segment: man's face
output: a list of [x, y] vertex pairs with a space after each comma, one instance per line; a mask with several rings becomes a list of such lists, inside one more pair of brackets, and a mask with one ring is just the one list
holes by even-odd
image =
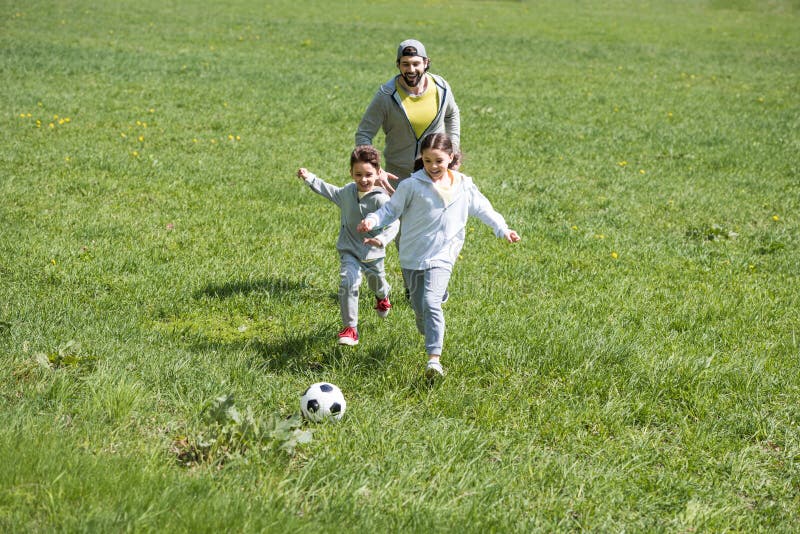
[[402, 77], [407, 86], [411, 87], [415, 87], [419, 84], [428, 65], [428, 59], [418, 56], [402, 56], [398, 62], [398, 67]]

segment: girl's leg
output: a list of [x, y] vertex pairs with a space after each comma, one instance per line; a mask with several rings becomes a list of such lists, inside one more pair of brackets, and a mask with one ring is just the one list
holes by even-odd
[[445, 321], [442, 309], [442, 302], [448, 286], [451, 274], [450, 270], [443, 268], [432, 268], [424, 271], [424, 296], [422, 300], [422, 311], [424, 326], [426, 351], [429, 356], [440, 356], [442, 352], [445, 329]]
[[361, 282], [361, 263], [357, 258], [349, 254], [340, 254], [340, 272], [339, 299], [341, 316], [344, 327], [356, 328], [358, 321], [358, 305], [359, 289]]
[[420, 334], [425, 335], [425, 327], [423, 306], [425, 282], [425, 271], [417, 270], [402, 269], [402, 272], [405, 285], [409, 292], [409, 301], [414, 312], [417, 329]]

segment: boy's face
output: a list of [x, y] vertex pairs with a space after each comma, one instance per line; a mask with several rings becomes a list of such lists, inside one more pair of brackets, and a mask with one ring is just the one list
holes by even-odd
[[360, 192], [368, 192], [372, 190], [380, 172], [371, 163], [359, 162], [355, 162], [352, 166], [351, 171], [351, 175]]

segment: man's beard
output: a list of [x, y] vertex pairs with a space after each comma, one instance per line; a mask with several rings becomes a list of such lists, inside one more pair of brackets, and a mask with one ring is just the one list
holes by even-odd
[[[422, 79], [422, 76], [415, 73], [411, 74], [403, 74], [402, 76], [406, 84], [410, 87], [415, 87], [419, 84]], [[413, 81], [408, 77], [413, 75]]]

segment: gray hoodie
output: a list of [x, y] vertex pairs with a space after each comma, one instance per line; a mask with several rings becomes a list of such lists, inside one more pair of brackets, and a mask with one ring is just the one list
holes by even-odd
[[440, 76], [429, 73], [440, 95], [438, 111], [436, 117], [420, 138], [417, 138], [403, 107], [396, 86], [397, 76], [381, 86], [368, 106], [355, 134], [355, 145], [372, 145], [373, 138], [382, 127], [385, 134], [384, 165], [387, 171], [395, 175], [401, 180], [413, 174], [414, 161], [419, 156], [419, 144], [424, 137], [431, 133], [443, 132], [448, 134], [457, 152], [460, 141], [460, 112], [448, 83]]
[[[358, 197], [358, 190], [354, 181], [341, 188], [327, 183], [312, 173], [305, 181], [313, 191], [335, 203], [340, 209], [340, 229], [336, 247], [338, 251], [351, 254], [362, 261], [369, 261], [385, 257], [385, 247], [397, 234], [399, 227], [398, 222], [382, 227], [376, 228], [366, 234], [358, 232], [357, 226], [368, 214], [374, 212], [389, 200], [388, 194], [382, 189], [377, 187], [360, 199]], [[376, 237], [383, 243], [384, 247], [374, 247], [363, 243], [365, 237]]]

